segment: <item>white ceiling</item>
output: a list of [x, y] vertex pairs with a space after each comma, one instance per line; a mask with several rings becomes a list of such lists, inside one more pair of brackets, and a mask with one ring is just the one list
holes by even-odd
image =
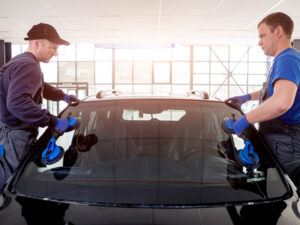
[[52, 24], [58, 31], [63, 38], [73, 43], [170, 43], [193, 44], [209, 44], [213, 43], [228, 44], [244, 43], [257, 44], [257, 23], [268, 13], [282, 11], [291, 16], [295, 23], [293, 39], [300, 39], [300, 0], [8, 0], [0, 0], [0, 39], [14, 43], [26, 43], [23, 39], [32, 25], [42, 22]]

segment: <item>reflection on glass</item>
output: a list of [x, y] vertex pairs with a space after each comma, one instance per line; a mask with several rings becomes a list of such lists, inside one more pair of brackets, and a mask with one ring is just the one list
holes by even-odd
[[47, 82], [57, 82], [57, 62], [51, 62], [47, 63], [40, 63], [42, 71], [44, 75], [44, 81]]
[[154, 66], [154, 83], [170, 83], [170, 63], [155, 63]]
[[95, 71], [95, 79], [96, 83], [112, 83], [112, 62], [96, 62]]
[[159, 121], [179, 121], [186, 113], [186, 111], [184, 110], [175, 110], [169, 109], [156, 113], [150, 113], [137, 110], [129, 109], [123, 109], [123, 113], [122, 118], [124, 120], [133, 120], [138, 121], [147, 120], [156, 119]]
[[94, 62], [77, 62], [77, 82], [83, 82], [94, 83], [94, 79], [95, 69]]
[[152, 62], [135, 62], [134, 65], [134, 83], [151, 83], [152, 81]]
[[59, 62], [59, 82], [75, 82], [75, 62]]
[[172, 72], [173, 76], [172, 79], [172, 83], [177, 84], [179, 83], [184, 84], [188, 84], [190, 81], [190, 63], [186, 62], [173, 62], [172, 67]]
[[115, 79], [116, 83], [132, 83], [132, 63], [130, 62], [116, 62], [115, 65]]
[[257, 202], [277, 200], [288, 193], [288, 189], [263, 143], [257, 132], [252, 129], [248, 136], [253, 145], [255, 151], [259, 152], [262, 162], [255, 171], [245, 170], [234, 156], [237, 147], [221, 126], [225, 118], [230, 118], [234, 114], [237, 120], [242, 114], [221, 102], [169, 99], [120, 99], [116, 101], [109, 101], [87, 102], [76, 107], [70, 107], [62, 114], [62, 118], [66, 118], [71, 111], [73, 117], [81, 118], [81, 126], [72, 133], [67, 132], [59, 138], [57, 144], [68, 150], [64, 157], [64, 166], [50, 170], [39, 164], [40, 153], [45, 147], [48, 139], [46, 135], [37, 145], [37, 151], [33, 152], [33, 156], [26, 166], [16, 185], [16, 191], [27, 196], [38, 197], [42, 196], [49, 199], [64, 199], [69, 202], [88, 203], [97, 203], [109, 206], [121, 206], [125, 204], [132, 204], [145, 207], [152, 206], [156, 204], [180, 207], [200, 205], [233, 205], [238, 202], [247, 204]]
[[95, 51], [94, 44], [77, 44], [77, 52], [76, 50], [77, 60], [80, 61], [89, 61], [94, 60], [94, 53]]

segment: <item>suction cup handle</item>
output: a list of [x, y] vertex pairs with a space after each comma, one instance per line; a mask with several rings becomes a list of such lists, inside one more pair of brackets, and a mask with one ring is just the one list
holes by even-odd
[[244, 149], [240, 150], [238, 155], [239, 157], [240, 162], [245, 166], [252, 166], [257, 165], [259, 161], [259, 157], [256, 152], [255, 152], [251, 143], [249, 140], [246, 140]]
[[225, 118], [222, 122], [221, 126], [226, 133], [230, 134], [234, 134], [235, 132], [233, 127], [234, 121], [232, 118]]
[[246, 140], [248, 141], [245, 141], [246, 146], [248, 150], [248, 155], [252, 160], [254, 162], [258, 161], [257, 160], [254, 155], [254, 152], [253, 147], [250, 141]]
[[68, 120], [69, 122], [68, 127], [66, 131], [70, 131], [75, 129], [79, 127], [80, 126], [80, 122], [78, 118], [77, 120], [75, 117], [69, 117]]
[[48, 143], [47, 147], [42, 153], [41, 158], [41, 162], [45, 165], [50, 165], [56, 162], [60, 159], [61, 159], [64, 153], [64, 151], [62, 147], [56, 145], [56, 140], [53, 138], [52, 137]]

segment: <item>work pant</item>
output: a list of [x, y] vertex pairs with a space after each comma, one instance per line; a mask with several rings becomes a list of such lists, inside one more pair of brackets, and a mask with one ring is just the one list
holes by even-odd
[[0, 155], [0, 194], [2, 193], [5, 187], [6, 183], [9, 178], [16, 170], [20, 163], [28, 153], [29, 147], [32, 145], [36, 138], [38, 133], [38, 129], [36, 128], [29, 127], [23, 124], [16, 126], [7, 125], [0, 123], [0, 143], [4, 148], [4, 156]]
[[277, 118], [272, 120], [260, 123], [259, 128], [260, 133], [262, 134], [265, 140], [281, 164], [285, 169], [289, 176], [292, 178], [294, 177], [294, 172], [297, 167], [300, 166], [300, 124], [293, 125], [289, 125], [284, 123], [279, 119]]

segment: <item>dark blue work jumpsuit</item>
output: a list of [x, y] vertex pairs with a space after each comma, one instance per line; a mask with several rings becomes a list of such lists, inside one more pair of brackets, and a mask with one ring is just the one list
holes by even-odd
[[28, 152], [31, 146], [34, 142], [38, 134], [38, 127], [43, 127], [47, 126], [54, 127], [56, 122], [56, 117], [47, 110], [41, 109], [41, 105], [43, 97], [47, 99], [57, 101], [62, 100], [65, 94], [61, 91], [51, 86], [43, 81], [43, 75], [41, 71], [39, 63], [33, 54], [25, 52], [12, 59], [13, 63], [6, 65], [0, 76], [0, 144], [4, 149], [4, 153], [0, 155], [0, 194], [1, 194], [9, 178], [15, 171]]
[[[259, 123], [259, 130], [262, 135], [269, 146], [272, 150], [275, 155], [292, 180], [295, 175], [294, 173], [296, 168], [300, 165], [300, 124], [288, 124], [284, 123], [280, 118], [276, 118], [271, 120], [262, 122]], [[260, 104], [267, 100], [270, 96], [268, 88], [269, 86], [270, 79], [272, 75], [272, 68], [271, 68], [268, 80], [263, 85], [263, 87], [259, 97], [260, 99]], [[298, 181], [293, 181], [298, 184]]]

